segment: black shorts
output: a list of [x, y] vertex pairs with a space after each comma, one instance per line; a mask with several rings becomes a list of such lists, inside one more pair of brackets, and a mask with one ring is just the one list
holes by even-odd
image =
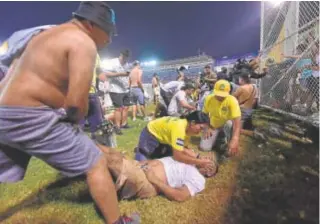
[[113, 106], [116, 108], [118, 108], [130, 106], [132, 105], [130, 93], [114, 93], [110, 92], [110, 97], [113, 103]]

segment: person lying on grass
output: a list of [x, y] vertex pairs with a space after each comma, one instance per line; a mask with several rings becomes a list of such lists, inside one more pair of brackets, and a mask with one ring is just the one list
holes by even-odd
[[99, 146], [106, 156], [109, 170], [113, 177], [115, 182], [117, 192], [120, 199], [149, 198], [161, 194], [171, 200], [180, 202], [185, 201], [194, 196], [205, 188], [205, 177], [214, 177], [218, 170], [217, 162], [212, 154], [208, 154], [205, 156], [199, 156], [199, 160], [210, 160], [212, 164], [207, 164], [203, 166], [199, 165], [195, 166], [179, 162], [170, 157], [165, 157], [160, 159], [152, 160], [138, 161], [126, 159], [123, 154], [113, 149], [103, 146]]
[[148, 125], [141, 132], [138, 145], [135, 150], [135, 159], [139, 161], [162, 158], [168, 156], [172, 156], [176, 161], [199, 166], [204, 166], [212, 163], [210, 160], [196, 158], [198, 156], [190, 150], [187, 149], [186, 144], [191, 136], [195, 136], [200, 134], [200, 132], [208, 127], [210, 120], [207, 114], [200, 111], [195, 111], [185, 116], [177, 117], [164, 117], [156, 119], [148, 123]]

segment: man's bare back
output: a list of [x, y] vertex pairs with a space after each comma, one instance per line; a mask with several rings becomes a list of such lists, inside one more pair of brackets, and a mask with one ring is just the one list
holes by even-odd
[[130, 73], [129, 77], [131, 85], [131, 87], [140, 87], [140, 83], [142, 83], [141, 77], [142, 75], [142, 71], [138, 66], [134, 68], [133, 68], [131, 72]]
[[[52, 28], [39, 34], [32, 39], [12, 71], [7, 75], [11, 78], [4, 80], [3, 86], [7, 86], [0, 91], [0, 105], [11, 106], [19, 106], [36, 107], [45, 105], [54, 108], [60, 108], [64, 106], [70, 87], [68, 85], [72, 71], [75, 71], [73, 67], [77, 62], [80, 67], [83, 60], [89, 60], [86, 64], [91, 63], [91, 70], [86, 72], [84, 79], [88, 80], [87, 86], [78, 86], [78, 90], [84, 92], [83, 96], [88, 94], [93, 73], [95, 57], [97, 52], [95, 44], [89, 36], [73, 23], [69, 22]], [[89, 52], [90, 57], [83, 58], [81, 61], [75, 62], [73, 58], [77, 50], [77, 44], [82, 43], [80, 52]], [[91, 54], [92, 51], [96, 53]]]

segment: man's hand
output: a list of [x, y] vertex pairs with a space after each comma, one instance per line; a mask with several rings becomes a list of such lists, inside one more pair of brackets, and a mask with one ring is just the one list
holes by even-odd
[[199, 159], [200, 161], [199, 167], [206, 167], [212, 165], [212, 160], [211, 160], [207, 158], [201, 158]]
[[234, 140], [232, 139], [229, 144], [228, 152], [230, 156], [234, 156], [238, 154], [239, 141], [238, 140]]
[[152, 183], [154, 183], [159, 180], [156, 176], [153, 170], [148, 167], [150, 166], [146, 165], [145, 165], [143, 169], [144, 172], [148, 180]]
[[214, 130], [212, 128], [208, 128], [204, 134], [204, 139], [208, 139], [208, 138], [212, 137], [213, 133]]

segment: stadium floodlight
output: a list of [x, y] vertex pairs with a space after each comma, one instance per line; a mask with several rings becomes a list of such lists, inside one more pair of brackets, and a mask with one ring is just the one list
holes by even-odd
[[6, 53], [8, 49], [8, 45], [7, 42], [3, 42], [2, 44], [0, 40], [0, 56], [1, 55], [2, 55]]
[[141, 63], [142, 66], [151, 67], [156, 65], [157, 63], [157, 61], [153, 60], [149, 61], [146, 61]]
[[276, 7], [280, 6], [283, 1], [284, 0], [270, 0], [272, 1], [267, 1], [269, 2], [274, 6], [272, 7]]
[[154, 66], [158, 63], [154, 60], [153, 60], [149, 62], [150, 66]]

